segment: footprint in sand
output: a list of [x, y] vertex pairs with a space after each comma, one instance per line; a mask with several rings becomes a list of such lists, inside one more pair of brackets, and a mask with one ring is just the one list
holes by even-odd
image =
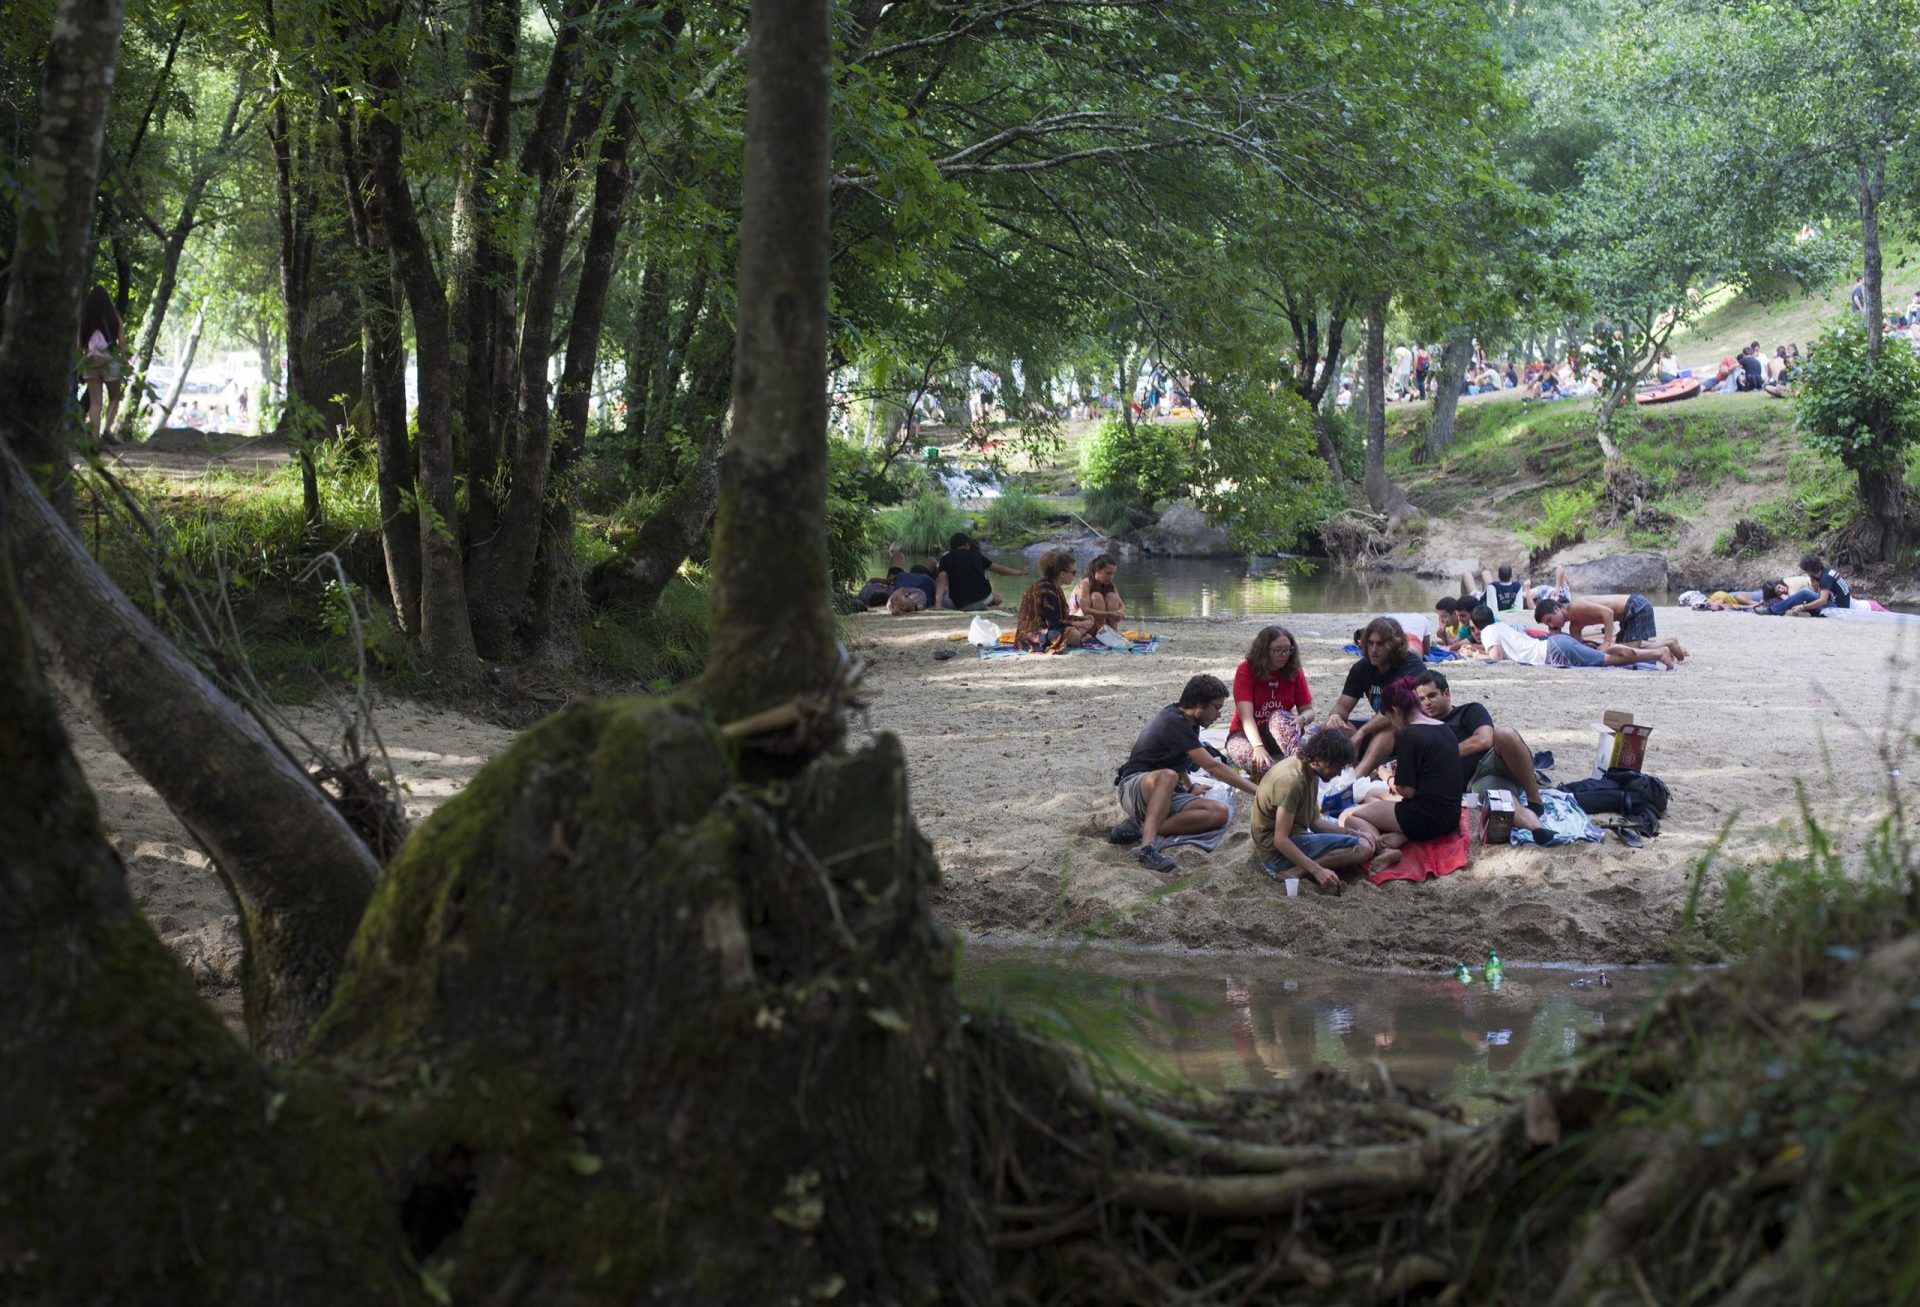
[[1624, 885], [1610, 885], [1585, 892], [1584, 898], [1607, 906], [1620, 907], [1634, 906], [1642, 902], [1644, 896], [1640, 891]]

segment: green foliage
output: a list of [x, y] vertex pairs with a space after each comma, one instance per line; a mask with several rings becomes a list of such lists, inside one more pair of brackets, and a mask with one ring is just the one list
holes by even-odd
[[999, 496], [989, 502], [978, 523], [980, 532], [997, 544], [1015, 543], [1039, 530], [1049, 515], [1049, 507], [1023, 483], [1013, 482], [1006, 485]]
[[1125, 495], [1130, 503], [1150, 508], [1156, 501], [1179, 494], [1188, 482], [1188, 450], [1182, 435], [1189, 427], [1158, 423], [1137, 423], [1130, 426], [1118, 418], [1109, 418], [1083, 448], [1084, 469], [1087, 483], [1093, 489]]
[[1358, 483], [1363, 479], [1365, 463], [1365, 436], [1349, 411], [1330, 408], [1322, 411], [1318, 418], [1321, 427], [1326, 433], [1340, 460], [1343, 474], [1348, 481]]
[[582, 634], [587, 659], [593, 670], [627, 685], [640, 684], [658, 692], [696, 676], [706, 665], [710, 641], [708, 596], [705, 573], [689, 567], [667, 584], [651, 612], [616, 606], [599, 610]]
[[1297, 394], [1248, 376], [1209, 370], [1207, 381], [1196, 384], [1196, 399], [1205, 414], [1190, 479], [1196, 505], [1213, 521], [1226, 523], [1234, 546], [1249, 553], [1290, 551], [1335, 508], [1329, 470], [1319, 456], [1313, 412]]
[[967, 521], [940, 491], [925, 491], [907, 504], [884, 512], [879, 519], [887, 537], [896, 542], [910, 555], [941, 552], [945, 550], [952, 534], [966, 529]]
[[1097, 488], [1089, 488], [1084, 494], [1082, 515], [1090, 524], [1111, 536], [1125, 536], [1135, 528], [1134, 512], [1136, 507], [1135, 497], [1127, 491], [1108, 490]]
[[1543, 497], [1540, 517], [1520, 530], [1520, 539], [1536, 554], [1548, 554], [1584, 538], [1586, 522], [1599, 503], [1599, 491], [1590, 487], [1577, 487], [1572, 489], [1548, 491]]
[[1902, 343], [1890, 342], [1877, 359], [1869, 357], [1865, 327], [1851, 317], [1822, 336], [1805, 363], [1795, 406], [1795, 420], [1808, 447], [1835, 457], [1856, 474], [1884, 475], [1902, 471], [1907, 448], [1920, 440], [1920, 357]]

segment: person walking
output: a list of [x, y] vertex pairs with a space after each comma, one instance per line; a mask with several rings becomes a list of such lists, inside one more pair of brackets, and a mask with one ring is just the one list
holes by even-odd
[[96, 284], [88, 294], [82, 306], [77, 343], [80, 360], [78, 371], [85, 383], [89, 433], [94, 443], [113, 443], [111, 432], [124, 392], [124, 384], [118, 355], [123, 329], [122, 321], [109, 294]]

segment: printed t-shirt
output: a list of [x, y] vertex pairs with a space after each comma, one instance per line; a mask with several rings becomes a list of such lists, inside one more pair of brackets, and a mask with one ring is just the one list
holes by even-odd
[[1523, 587], [1523, 583], [1519, 581], [1493, 581], [1487, 593], [1487, 597], [1495, 601], [1492, 605], [1496, 610], [1513, 608], [1518, 601], [1518, 597]]
[[1846, 608], [1850, 607], [1850, 586], [1831, 568], [1820, 574], [1815, 589], [1828, 592], [1832, 597], [1827, 607]]
[[1548, 664], [1548, 646], [1545, 641], [1536, 639], [1506, 623], [1496, 622], [1482, 629], [1481, 638], [1483, 645], [1500, 649], [1504, 657], [1515, 662], [1532, 666], [1544, 666]]
[[926, 606], [930, 607], [934, 601], [935, 591], [935, 578], [918, 571], [909, 571], [892, 578], [896, 586], [916, 588], [925, 596]]
[[1254, 848], [1262, 859], [1274, 853], [1274, 833], [1277, 814], [1284, 809], [1289, 816], [1288, 836], [1306, 833], [1319, 812], [1317, 800], [1317, 780], [1300, 757], [1292, 757], [1284, 760], [1269, 770], [1259, 784], [1254, 799], [1251, 829]]
[[1297, 669], [1292, 677], [1275, 679], [1255, 678], [1248, 660], [1242, 659], [1235, 673], [1232, 685], [1232, 699], [1236, 707], [1229, 730], [1229, 736], [1244, 734], [1236, 705], [1242, 701], [1251, 701], [1256, 722], [1265, 723], [1275, 708], [1293, 710], [1311, 703], [1311, 692], [1303, 671]]
[[1457, 743], [1450, 729], [1438, 723], [1419, 723], [1404, 727], [1397, 733], [1395, 753], [1396, 786], [1413, 794], [1400, 800], [1396, 815], [1403, 832], [1411, 839], [1423, 840], [1454, 832], [1458, 827], [1460, 803], [1464, 792]]
[[940, 558], [937, 568], [948, 575], [948, 595], [955, 607], [962, 607], [985, 600], [993, 593], [993, 587], [987, 573], [988, 561], [983, 554], [971, 547], [949, 551]]
[[1137, 736], [1129, 755], [1116, 774], [1115, 784], [1129, 776], [1164, 769], [1174, 770], [1183, 786], [1191, 763], [1190, 752], [1200, 746], [1199, 727], [1174, 704], [1169, 704], [1149, 720]]
[[1375, 711], [1379, 711], [1380, 693], [1385, 686], [1403, 677], [1417, 677], [1426, 670], [1422, 659], [1410, 653], [1401, 663], [1384, 671], [1377, 668], [1364, 656], [1356, 661], [1350, 669], [1343, 684], [1342, 696], [1365, 702]]
[[[1474, 702], [1454, 706], [1443, 722], [1454, 736], [1456, 748], [1483, 726], [1490, 728], [1493, 724], [1491, 715], [1482, 703]], [[1470, 781], [1484, 754], [1476, 753], [1470, 756], [1461, 755], [1459, 761], [1463, 791]]]

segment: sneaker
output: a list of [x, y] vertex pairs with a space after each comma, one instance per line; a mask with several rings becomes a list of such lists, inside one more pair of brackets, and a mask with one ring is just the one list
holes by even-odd
[[1158, 848], [1151, 845], [1143, 845], [1131, 854], [1132, 858], [1148, 869], [1163, 874], [1175, 873], [1178, 869], [1177, 863]]
[[1128, 845], [1138, 843], [1142, 835], [1141, 827], [1138, 823], [1129, 818], [1111, 828], [1108, 838], [1110, 843], [1117, 845]]

